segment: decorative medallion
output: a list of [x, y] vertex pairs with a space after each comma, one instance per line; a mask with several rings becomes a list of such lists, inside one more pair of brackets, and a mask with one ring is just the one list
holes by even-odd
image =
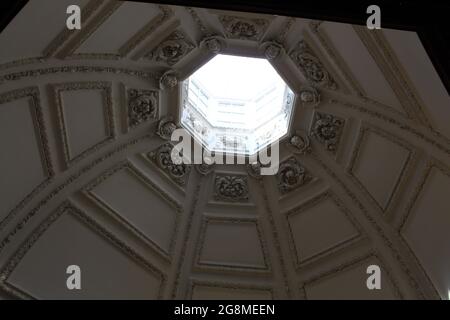
[[169, 70], [161, 76], [160, 81], [160, 85], [161, 89], [171, 89], [177, 86], [178, 82], [178, 78], [176, 73], [173, 71]]
[[196, 47], [189, 41], [184, 33], [178, 30], [176, 30], [167, 37], [161, 42], [149, 53], [145, 57], [149, 59], [152, 59], [158, 62], [163, 62], [170, 66], [174, 65], [178, 62]]
[[223, 26], [225, 31], [227, 38], [248, 40], [252, 40], [257, 41], [261, 39], [267, 28], [269, 24], [268, 20], [262, 19], [258, 19], [244, 18], [232, 16], [219, 16], [219, 19]]
[[338, 146], [343, 130], [345, 124], [345, 120], [336, 116], [319, 112], [315, 112], [314, 117], [313, 124], [311, 128], [310, 136], [316, 138], [329, 152], [336, 153]]
[[277, 172], [278, 187], [281, 194], [285, 194], [295, 189], [308, 183], [312, 180], [312, 176], [308, 172], [294, 157], [292, 157], [281, 163], [278, 173]]
[[201, 42], [201, 46], [213, 53], [216, 54], [221, 52], [224, 46], [224, 42], [222, 38], [217, 36], [211, 36], [204, 38]]
[[309, 138], [305, 132], [299, 130], [293, 135], [289, 138], [289, 141], [288, 145], [292, 152], [294, 153], [303, 155], [311, 152], [310, 142]]
[[219, 200], [233, 202], [243, 202], [248, 201], [248, 186], [246, 177], [242, 176], [218, 175], [215, 179], [215, 192], [214, 199]]
[[308, 80], [315, 85], [322, 86], [333, 90], [337, 90], [337, 84], [319, 59], [313, 52], [307, 43], [302, 39], [297, 45], [295, 49], [290, 53], [290, 57]]
[[248, 175], [255, 179], [260, 179], [262, 178], [261, 173], [261, 167], [262, 167], [260, 162], [253, 162], [255, 163], [248, 164], [246, 165], [246, 169], [248, 173]]
[[169, 143], [165, 143], [155, 150], [147, 154], [148, 158], [159, 168], [165, 172], [171, 179], [181, 186], [185, 186], [190, 172], [190, 167], [184, 163], [178, 164], [173, 164], [171, 156], [171, 152], [173, 148], [173, 145]]
[[172, 133], [174, 132], [177, 127], [177, 126], [173, 120], [172, 117], [168, 116], [169, 117], [164, 117], [160, 119], [157, 129], [156, 134], [160, 137], [165, 140], [171, 140]]
[[202, 163], [200, 164], [196, 164], [195, 167], [196, 171], [202, 175], [207, 175], [211, 172], [213, 171], [214, 166], [213, 164]]
[[272, 41], [268, 42], [263, 44], [264, 50], [264, 54], [267, 60], [273, 60], [279, 57], [280, 55], [284, 50], [283, 46], [280, 44], [276, 42]]
[[128, 110], [128, 123], [131, 128], [151, 119], [156, 119], [158, 114], [158, 91], [146, 90], [129, 89], [127, 92]]
[[313, 107], [317, 106], [320, 102], [320, 94], [318, 90], [316, 88], [308, 86], [309, 87], [302, 87], [298, 95], [303, 106], [309, 106]]

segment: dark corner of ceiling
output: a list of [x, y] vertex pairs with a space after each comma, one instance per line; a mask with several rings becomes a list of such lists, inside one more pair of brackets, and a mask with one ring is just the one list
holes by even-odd
[[[382, 9], [382, 27], [413, 31], [417, 32], [420, 39], [435, 68], [448, 92], [450, 94], [450, 27], [448, 27], [448, 14], [450, 10], [450, 0], [380, 0], [376, 1], [370, 0], [357, 0], [335, 1], [331, 0], [303, 1], [281, 0], [223, 0], [219, 1], [203, 0], [132, 0], [139, 2], [156, 3], [227, 10], [256, 12], [279, 15], [283, 15], [356, 24], [364, 24], [367, 17], [365, 10], [369, 4], [378, 4]], [[0, 0], [0, 33], [6, 27], [29, 0]]]
[[448, 25], [448, 12], [450, 12], [450, 0], [347, 0], [343, 1], [327, 0], [305, 1], [281, 0], [223, 0], [219, 1], [201, 0], [133, 0], [141, 2], [152, 2], [176, 5], [239, 11], [257, 12], [270, 14], [283, 15], [355, 24], [365, 24], [367, 19], [366, 8], [372, 4], [378, 4], [382, 10], [382, 27], [403, 30], [413, 31], [417, 33], [439, 76], [448, 93], [450, 93], [450, 29]]
[[2, 32], [6, 27], [21, 10], [26, 4], [29, 0], [1, 0], [0, 3], [0, 32]]

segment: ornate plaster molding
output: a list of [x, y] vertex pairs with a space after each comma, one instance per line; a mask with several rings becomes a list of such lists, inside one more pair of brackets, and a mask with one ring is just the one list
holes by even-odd
[[316, 111], [314, 114], [313, 121], [310, 131], [310, 136], [314, 138], [321, 144], [325, 147], [325, 149], [333, 154], [336, 154], [341, 138], [345, 124], [345, 120], [341, 118], [331, 114]]
[[315, 85], [320, 86], [327, 89], [335, 90], [339, 87], [332, 76], [317, 56], [312, 50], [305, 40], [300, 40], [296, 47], [291, 51], [289, 55], [294, 63], [300, 70], [308, 81]]
[[190, 173], [191, 168], [192, 167], [184, 163], [179, 164], [175, 164], [172, 162], [171, 153], [173, 146], [171, 143], [164, 143], [155, 150], [147, 153], [146, 157], [158, 168], [164, 172], [169, 178], [181, 187], [185, 187]]
[[319, 91], [314, 87], [309, 86], [305, 86], [300, 89], [300, 90], [298, 94], [299, 99], [301, 102], [302, 106], [309, 107], [316, 107], [320, 104], [321, 100], [321, 96]]
[[166, 72], [160, 77], [159, 84], [160, 82], [160, 88], [163, 90], [169, 90], [175, 88], [178, 84], [179, 80], [178, 79], [178, 74], [174, 71], [170, 70]]
[[305, 185], [312, 181], [313, 178], [303, 165], [299, 163], [295, 157], [291, 157], [281, 163], [277, 174], [278, 188], [282, 195], [286, 194], [296, 189], [301, 186]]
[[163, 117], [159, 120], [156, 132], [156, 136], [157, 135], [164, 140], [170, 141], [172, 133], [177, 129], [177, 125], [176, 124], [171, 116], [166, 116], [164, 117]]
[[264, 56], [269, 60], [274, 60], [278, 58], [281, 55], [285, 53], [285, 49], [284, 48], [279, 42], [273, 41], [269, 41], [262, 44], [261, 47], [264, 53]]
[[158, 118], [159, 110], [159, 95], [158, 91], [154, 90], [134, 89], [128, 89], [127, 92], [128, 121], [128, 125], [132, 128], [150, 120]]
[[234, 39], [248, 40], [259, 41], [262, 37], [266, 31], [269, 25], [269, 20], [265, 19], [257, 18], [247, 18], [234, 16], [222, 15], [219, 16], [219, 20], [222, 24], [227, 38]]
[[297, 130], [289, 139], [288, 144], [289, 149], [295, 154], [305, 155], [311, 152], [310, 140], [306, 132], [305, 132], [301, 130]]
[[5, 82], [22, 80], [26, 78], [32, 78], [39, 77], [56, 74], [67, 74], [82, 73], [80, 74], [99, 73], [124, 74], [128, 76], [137, 77], [146, 80], [158, 80], [160, 76], [150, 72], [143, 71], [124, 68], [120, 68], [100, 66], [88, 66], [80, 65], [76, 66], [70, 65], [65, 66], [34, 69], [22, 71], [15, 72], [0, 76], [0, 85], [4, 84]]
[[226, 40], [221, 37], [216, 35], [212, 35], [206, 37], [201, 40], [200, 46], [206, 50], [214, 54], [218, 54], [219, 53], [223, 50], [226, 45]]
[[216, 175], [214, 185], [214, 199], [216, 200], [230, 202], [247, 202], [249, 198], [249, 194], [247, 178], [245, 176], [227, 175]]
[[193, 50], [196, 47], [186, 35], [185, 33], [180, 30], [175, 30], [161, 41], [155, 48], [143, 57], [151, 59], [157, 62], [163, 62], [168, 66], [172, 66], [179, 62]]
[[214, 170], [215, 166], [216, 165], [212, 164], [203, 163], [201, 164], [197, 164], [194, 166], [198, 173], [205, 176], [209, 174]]

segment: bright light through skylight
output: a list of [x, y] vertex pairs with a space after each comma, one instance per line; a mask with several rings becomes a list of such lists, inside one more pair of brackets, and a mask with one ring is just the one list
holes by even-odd
[[192, 78], [207, 88], [210, 94], [217, 98], [223, 98], [245, 100], [250, 100], [262, 92], [259, 91], [269, 89], [275, 85], [284, 84], [282, 79], [266, 59], [244, 57], [228, 55], [218, 55], [194, 74]]
[[293, 93], [269, 62], [265, 59], [226, 55], [217, 55], [188, 78], [183, 85], [183, 107], [181, 124], [205, 145], [210, 151], [217, 151], [242, 154], [253, 154], [287, 133], [293, 102]]

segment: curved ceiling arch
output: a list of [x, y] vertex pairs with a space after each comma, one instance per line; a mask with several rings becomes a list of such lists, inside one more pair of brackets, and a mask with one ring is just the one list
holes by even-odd
[[[449, 101], [432, 76], [426, 89], [416, 75], [421, 71], [432, 74], [433, 68], [414, 33], [385, 29], [371, 33], [357, 26], [270, 15], [114, 1], [79, 1], [86, 20], [82, 30], [70, 33], [59, 20], [42, 24], [47, 38], [21, 39], [21, 44], [5, 50], [0, 57], [0, 122], [2, 179], [0, 213], [0, 285], [3, 297], [34, 298], [232, 298], [314, 299], [329, 298], [445, 299], [450, 284], [444, 271], [450, 260], [442, 251], [435, 249], [440, 239], [445, 239], [446, 210], [450, 205], [443, 190], [450, 185], [449, 133], [443, 124], [450, 114], [442, 107]], [[181, 81], [218, 53], [267, 58], [296, 94], [289, 136], [281, 141], [279, 172], [272, 176], [261, 176], [257, 165], [176, 165], [170, 161], [170, 134], [179, 123]], [[70, 294], [63, 283], [57, 288], [51, 284], [60, 281], [57, 275], [74, 257], [99, 280], [81, 293]], [[33, 18], [37, 1], [31, 1], [0, 37], [0, 43], [11, 43], [12, 37], [29, 27], [24, 18]], [[383, 290], [371, 292], [365, 287], [366, 267], [373, 264], [380, 265], [383, 273]], [[406, 59], [403, 48], [414, 45], [418, 52]], [[109, 280], [119, 273], [124, 278], [111, 288]], [[424, 228], [434, 228], [435, 234], [424, 239]], [[128, 25], [118, 24], [131, 14], [136, 18]], [[99, 259], [111, 268], [105, 273]], [[416, 62], [421, 61], [425, 70], [418, 70]], [[40, 272], [42, 281], [31, 275]]]

